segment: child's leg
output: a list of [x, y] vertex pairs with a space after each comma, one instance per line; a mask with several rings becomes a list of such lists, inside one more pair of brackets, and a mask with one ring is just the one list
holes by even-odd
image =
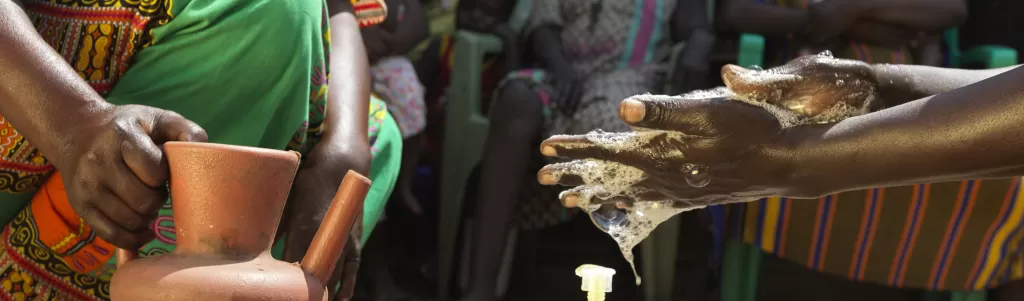
[[401, 171], [396, 186], [396, 195], [410, 211], [418, 215], [422, 213], [422, 208], [412, 192], [412, 181], [415, 176], [423, 143], [421, 133], [426, 125], [426, 108], [424, 102], [425, 90], [418, 77], [412, 63], [406, 57], [388, 57], [381, 60], [370, 69], [374, 80], [374, 91], [384, 97], [388, 101], [389, 109], [399, 126], [405, 139]]

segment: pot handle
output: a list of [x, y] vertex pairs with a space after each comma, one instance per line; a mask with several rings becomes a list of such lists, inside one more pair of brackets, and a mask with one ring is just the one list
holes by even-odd
[[115, 253], [117, 266], [120, 266], [131, 260], [137, 259], [137, 251], [127, 250], [118, 248]]

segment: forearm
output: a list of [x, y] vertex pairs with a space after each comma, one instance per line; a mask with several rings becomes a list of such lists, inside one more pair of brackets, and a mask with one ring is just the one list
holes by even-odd
[[958, 25], [966, 21], [967, 15], [965, 0], [851, 0], [861, 4], [861, 16], [871, 19], [896, 25], [904, 26], [924, 31], [940, 31]]
[[[815, 193], [826, 194], [857, 189], [934, 182], [1024, 175], [1024, 132], [1019, 128], [1024, 121], [1024, 86], [1018, 85], [1024, 78], [1024, 69], [1016, 69], [994, 77], [952, 91], [873, 113], [848, 119], [832, 125], [794, 127], [784, 133], [794, 141], [792, 182]], [[930, 88], [942, 89], [938, 84]], [[920, 89], [930, 89], [928, 84]]]
[[909, 28], [890, 24], [873, 20], [868, 20], [862, 19], [853, 24], [849, 30], [843, 34], [846, 40], [864, 43], [875, 46], [897, 49], [909, 45], [908, 41], [916, 39], [920, 36], [920, 32], [913, 30]]
[[572, 68], [569, 60], [566, 56], [563, 49], [559, 32], [557, 27], [553, 26], [545, 26], [535, 29], [530, 35], [530, 44], [533, 52], [544, 66], [550, 70], [562, 70], [568, 68]]
[[321, 142], [332, 143], [331, 147], [339, 147], [344, 148], [368, 145], [367, 129], [368, 125], [367, 121], [370, 92], [369, 66], [366, 53], [362, 41], [357, 21], [352, 13], [339, 13], [330, 18], [332, 30], [330, 77], [329, 84], [324, 138]]
[[944, 68], [910, 65], [877, 64], [872, 66], [879, 86], [879, 97], [887, 107], [891, 107], [929, 96], [948, 92], [975, 83], [1016, 68], [1017, 66], [994, 69], [972, 70]]
[[724, 5], [721, 18], [724, 22], [723, 26], [730, 30], [780, 36], [804, 31], [808, 18], [807, 11], [780, 7], [758, 3], [753, 0], [728, 0]]
[[0, 83], [0, 113], [45, 154], [49, 155], [64, 152], [68, 146], [76, 144], [72, 136], [66, 132], [68, 126], [84, 122], [82, 116], [110, 106], [107, 102], [90, 87], [38, 34], [21, 8], [15, 3], [8, 0], [0, 0], [0, 46]]

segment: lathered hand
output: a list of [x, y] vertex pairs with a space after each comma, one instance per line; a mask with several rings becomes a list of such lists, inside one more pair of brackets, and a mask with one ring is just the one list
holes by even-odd
[[746, 101], [767, 103], [797, 114], [807, 122], [818, 123], [834, 122], [852, 116], [867, 113], [871, 108], [877, 97], [878, 84], [871, 66], [861, 61], [834, 58], [828, 51], [815, 55], [803, 56], [793, 60], [784, 65], [766, 70], [753, 70], [734, 65], [725, 65], [721, 71], [723, 80], [728, 88], [740, 98]]

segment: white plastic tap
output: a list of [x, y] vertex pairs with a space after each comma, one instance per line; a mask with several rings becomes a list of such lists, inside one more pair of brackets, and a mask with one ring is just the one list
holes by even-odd
[[612, 285], [613, 275], [617, 272], [613, 269], [590, 264], [585, 264], [578, 267], [575, 271], [576, 275], [580, 277], [582, 281], [581, 288], [582, 291], [588, 292], [588, 301], [605, 301], [605, 294], [612, 291]]

